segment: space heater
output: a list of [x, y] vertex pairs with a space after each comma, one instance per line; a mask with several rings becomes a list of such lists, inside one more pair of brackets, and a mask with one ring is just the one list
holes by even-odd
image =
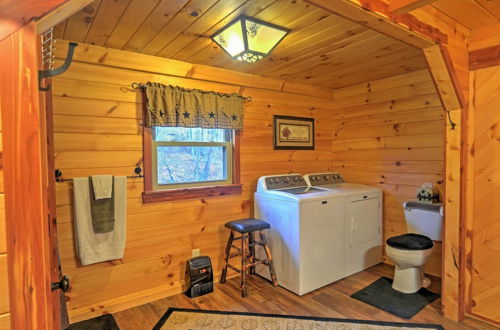
[[213, 292], [213, 271], [210, 259], [208, 256], [200, 256], [188, 260], [186, 266], [186, 281], [188, 288], [185, 292], [186, 295], [191, 298], [201, 296], [208, 293]]

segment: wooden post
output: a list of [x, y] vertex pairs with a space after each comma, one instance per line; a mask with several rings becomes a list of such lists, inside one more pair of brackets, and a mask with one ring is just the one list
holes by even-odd
[[32, 22], [0, 42], [0, 57], [1, 95], [0, 106], [3, 130], [3, 155], [7, 242], [10, 309], [12, 329], [58, 329], [60, 325], [54, 322], [53, 311], [59, 307], [54, 305], [54, 294], [51, 290], [51, 246], [49, 232], [47, 189], [46, 149], [44, 112], [40, 105], [38, 86], [38, 66], [37, 45], [39, 41], [35, 31], [35, 24]]
[[461, 118], [462, 112], [459, 109], [449, 112], [451, 119], [456, 125], [453, 130], [447, 117], [445, 140], [445, 179], [444, 216], [442, 274], [443, 279], [441, 292], [443, 313], [447, 318], [455, 320], [463, 320], [463, 314], [459, 308], [462, 298], [460, 293], [461, 281], [460, 269], [461, 257], [460, 249], [461, 211], [461, 132]]

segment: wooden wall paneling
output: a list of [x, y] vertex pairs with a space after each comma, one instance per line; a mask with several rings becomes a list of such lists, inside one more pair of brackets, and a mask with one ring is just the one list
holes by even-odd
[[[70, 319], [75, 321], [137, 305], [183, 291], [184, 261], [191, 256], [191, 249], [200, 248], [203, 254], [210, 255], [216, 272], [220, 269], [227, 232], [222, 225], [229, 220], [251, 216], [253, 211], [253, 194], [259, 176], [272, 173], [297, 172], [301, 173], [330, 170], [332, 162], [331, 147], [331, 115], [333, 91], [319, 88], [317, 94], [314, 87], [246, 74], [238, 73], [142, 55], [131, 57], [129, 52], [110, 50], [95, 46], [80, 45], [81, 52], [76, 53], [72, 67], [63, 76], [54, 78], [53, 88], [54, 98], [55, 157], [56, 167], [62, 169], [64, 178], [102, 174], [131, 174], [136, 163], [142, 158], [141, 113], [139, 92], [130, 87], [132, 82], [152, 80], [169, 81], [185, 86], [225, 92], [240, 92], [253, 100], [245, 105], [244, 129], [241, 133], [241, 181], [243, 188], [241, 195], [175, 201], [142, 205], [143, 179], [129, 179], [128, 186], [127, 246], [124, 259], [82, 267], [75, 256], [71, 182], [57, 183], [57, 203], [59, 238], [62, 266], [73, 279], [73, 289], [67, 294]], [[274, 151], [272, 145], [272, 114], [292, 115], [315, 118], [317, 147], [315, 151]], [[60, 58], [66, 55], [63, 49], [56, 54]], [[131, 142], [130, 146], [120, 142], [122, 138]]]
[[1, 86], [2, 94], [0, 107], [2, 119], [3, 159], [3, 168], [6, 174], [4, 179], [6, 219], [16, 219], [6, 223], [7, 235], [7, 259], [9, 282], [10, 306], [12, 329], [26, 329], [35, 328], [58, 329], [59, 324], [54, 324], [52, 312], [59, 307], [54, 305], [50, 285], [52, 281], [51, 272], [50, 244], [47, 218], [46, 169], [44, 130], [44, 111], [40, 107], [37, 79], [38, 65], [37, 46], [39, 42], [35, 30], [35, 23], [31, 22], [20, 30], [0, 43], [0, 52], [2, 60], [1, 73], [3, 78]]
[[[348, 182], [362, 183], [380, 187], [384, 193], [384, 240], [392, 236], [407, 233], [402, 203], [415, 197], [417, 188], [425, 182], [431, 182], [443, 192], [444, 168], [444, 113], [430, 74], [426, 69], [393, 77], [337, 89], [335, 91], [333, 122], [333, 136], [332, 149], [333, 155], [332, 168], [342, 173]], [[435, 250], [426, 267], [426, 272], [441, 277], [441, 243], [437, 242]], [[392, 263], [385, 255], [384, 262]]]
[[500, 276], [498, 265], [500, 246], [498, 237], [500, 232], [499, 217], [493, 206], [498, 204], [500, 194], [499, 177], [497, 164], [500, 157], [499, 138], [500, 134], [498, 128], [500, 117], [498, 110], [500, 103], [500, 65], [472, 72], [472, 97], [473, 109], [469, 112], [471, 116], [471, 150], [468, 164], [472, 167], [469, 169], [471, 184], [467, 188], [472, 200], [468, 203], [471, 207], [467, 224], [469, 229], [467, 239], [468, 272], [469, 276], [467, 302], [468, 311], [474, 315], [500, 326], [500, 314], [496, 302], [500, 297]]
[[[138, 71], [151, 72], [151, 76], [145, 76], [145, 82], [152, 77], [156, 77], [160, 74], [168, 76], [172, 83], [181, 84], [182, 79], [176, 79], [173, 77], [180, 77], [193, 79], [190, 84], [194, 83], [198, 80], [216, 82], [223, 82], [225, 87], [226, 92], [233, 88], [240, 88], [238, 86], [253, 87], [288, 92], [324, 98], [331, 99], [333, 94], [333, 90], [325, 88], [298, 83], [287, 83], [282, 79], [269, 78], [258, 75], [244, 73], [231, 71], [224, 69], [190, 63], [141, 54], [137, 54], [106, 48], [89, 45], [81, 45], [75, 49], [75, 58], [79, 58], [77, 62], [89, 63]], [[56, 56], [60, 59], [65, 57], [67, 46], [67, 42], [63, 41], [58, 41], [59, 46], [56, 50]]]

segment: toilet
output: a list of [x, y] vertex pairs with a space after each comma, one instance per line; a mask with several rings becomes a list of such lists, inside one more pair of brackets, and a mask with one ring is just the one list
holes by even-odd
[[412, 293], [417, 292], [420, 288], [430, 286], [430, 280], [424, 276], [423, 269], [427, 260], [432, 253], [433, 247], [433, 241], [441, 241], [443, 218], [443, 208], [441, 203], [430, 203], [418, 201], [407, 201], [404, 205], [406, 225], [408, 234], [391, 237], [386, 242], [386, 254], [395, 264], [395, 273], [392, 288], [403, 293]]

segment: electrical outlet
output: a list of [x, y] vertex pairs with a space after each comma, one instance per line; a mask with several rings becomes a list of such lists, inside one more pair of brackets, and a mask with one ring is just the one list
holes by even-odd
[[192, 256], [193, 258], [196, 257], [200, 256], [200, 249], [192, 249]]

